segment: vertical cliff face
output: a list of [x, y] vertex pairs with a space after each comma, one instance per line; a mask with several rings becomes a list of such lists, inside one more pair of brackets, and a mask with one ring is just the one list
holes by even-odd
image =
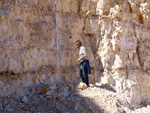
[[0, 0], [0, 33], [1, 34], [0, 41], [0, 52], [1, 50], [0, 59], [0, 91], [1, 89], [0, 95], [2, 96], [11, 94], [15, 92], [19, 93], [22, 92], [23, 88], [37, 84], [43, 83], [56, 82], [76, 83], [79, 79], [78, 74], [78, 64], [76, 60], [78, 56], [78, 50], [76, 50], [74, 43], [78, 38], [82, 41], [84, 46], [86, 46], [92, 69], [92, 74], [97, 82], [102, 74], [101, 83], [111, 84], [115, 86], [117, 91], [122, 99], [120, 99], [121, 104], [123, 104], [129, 107], [138, 107], [142, 101], [143, 102], [150, 103], [149, 96], [150, 79], [149, 74], [149, 65], [150, 57], [149, 59], [150, 17], [150, 2], [147, 0], [73, 0], [6, 0]]
[[150, 24], [149, 25], [150, 19], [150, 12], [149, 8], [150, 4], [149, 1], [137, 1], [139, 0], [134, 1], [128, 0], [130, 1], [121, 1], [107, 2], [109, 9], [109, 13], [108, 15], [103, 12], [102, 15], [99, 20], [101, 28], [101, 36], [102, 38], [98, 52], [99, 56], [101, 56], [101, 60], [104, 67], [104, 75], [102, 78], [102, 82], [105, 83], [114, 84], [118, 93], [119, 92], [120, 95], [121, 103], [130, 107], [137, 107], [142, 103], [149, 103], [149, 96], [146, 94], [149, 94], [149, 58], [149, 40], [150, 34], [149, 30]]
[[[95, 31], [89, 31], [89, 26], [85, 26], [89, 20], [82, 17], [82, 13], [88, 12], [86, 11], [81, 11], [82, 7], [87, 5], [86, 4], [78, 1], [71, 2], [73, 1], [41, 0], [13, 0], [15, 1], [7, 0], [0, 0], [0, 12], [1, 28], [0, 32], [1, 36], [1, 53], [0, 57], [1, 59], [0, 64], [1, 86], [1, 94], [2, 96], [10, 94], [17, 91], [18, 93], [22, 92], [23, 87], [31, 86], [36, 84], [45, 83], [57, 82], [58, 83], [62, 82], [71, 83], [75, 83], [79, 80], [78, 73], [78, 63], [75, 61], [78, 57], [78, 51], [75, 47], [75, 41], [80, 38], [83, 42], [83, 43], [87, 48], [89, 56], [91, 60], [91, 65], [95, 66], [94, 65], [94, 58], [92, 49], [91, 44], [95, 47], [95, 41], [88, 32]], [[93, 16], [93, 20], [95, 19]], [[86, 34], [83, 32], [87, 32]], [[93, 41], [93, 43], [90, 42]]]

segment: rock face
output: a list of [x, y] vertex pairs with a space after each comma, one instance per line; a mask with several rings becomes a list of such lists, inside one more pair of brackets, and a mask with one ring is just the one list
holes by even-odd
[[0, 55], [0, 96], [5, 96], [11, 94], [18, 94], [28, 92], [27, 87], [43, 83], [52, 83], [56, 82], [76, 83], [79, 81], [78, 70], [78, 64], [76, 60], [78, 56], [78, 50], [75, 49], [74, 43], [77, 39], [81, 40], [87, 49], [88, 56], [91, 64], [92, 74], [95, 78], [95, 81], [99, 81], [102, 75], [101, 82], [110, 85], [114, 85], [121, 98], [120, 103], [131, 108], [135, 107], [139, 107], [141, 103], [150, 103], [149, 86], [150, 88], [150, 67], [149, 69], [150, 61], [150, 51], [149, 47], [150, 35], [150, 0], [12, 0], [0, 0], [0, 32], [1, 36], [0, 41], [1, 42], [0, 47], [1, 54]]
[[149, 47], [150, 29], [149, 31], [150, 23], [149, 25], [150, 19], [150, 8], [149, 10], [150, 3], [148, 0], [143, 1], [138, 0], [134, 1], [130, 0], [125, 1], [121, 0], [122, 1], [114, 1], [112, 7], [112, 1], [108, 2], [107, 0], [107, 5], [109, 10], [109, 14], [108, 15], [103, 13], [99, 20], [102, 40], [100, 41], [100, 45], [98, 51], [98, 53], [101, 58], [102, 63], [104, 68], [104, 74], [103, 72], [102, 82], [115, 85], [116, 89], [120, 96], [120, 100], [122, 104], [131, 108], [138, 107], [139, 107], [141, 103], [145, 103], [147, 104], [149, 103], [149, 99], [148, 93], [149, 95], [149, 90], [148, 90], [150, 86], [149, 83], [150, 78], [149, 75]]

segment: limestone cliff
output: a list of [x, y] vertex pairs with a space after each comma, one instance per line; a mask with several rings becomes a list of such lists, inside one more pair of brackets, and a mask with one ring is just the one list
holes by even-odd
[[78, 51], [75, 47], [74, 43], [78, 38], [82, 41], [84, 46], [86, 46], [92, 69], [92, 74], [95, 78], [96, 81], [100, 81], [100, 77], [102, 83], [107, 84], [114, 85], [120, 97], [120, 104], [130, 107], [138, 107], [142, 102], [146, 103], [150, 103], [149, 97], [150, 77], [150, 60], [149, 56], [150, 48], [149, 44], [150, 38], [150, 0], [12, 0], [0, 0], [0, 44], [0, 52], [1, 50], [0, 59], [0, 95], [3, 96], [15, 93], [20, 93], [27, 90], [23, 88], [42, 83], [56, 82], [76, 83], [79, 81], [78, 72], [78, 63], [75, 61], [78, 56]]

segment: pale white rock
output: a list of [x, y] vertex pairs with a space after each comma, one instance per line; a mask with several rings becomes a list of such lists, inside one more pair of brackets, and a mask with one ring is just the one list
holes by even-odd
[[114, 67], [112, 68], [121, 68], [123, 65], [123, 60], [120, 56], [116, 54], [115, 56]]
[[87, 85], [84, 83], [80, 82], [78, 86], [78, 89], [83, 89], [81, 90], [87, 89]]

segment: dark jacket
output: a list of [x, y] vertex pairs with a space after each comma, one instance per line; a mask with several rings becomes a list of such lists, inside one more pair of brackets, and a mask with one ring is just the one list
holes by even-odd
[[84, 61], [80, 63], [80, 70], [83, 68], [81, 68], [83, 63], [86, 62], [87, 66], [86, 65], [88, 73], [89, 74], [91, 74], [91, 70], [89, 60], [84, 60]]

